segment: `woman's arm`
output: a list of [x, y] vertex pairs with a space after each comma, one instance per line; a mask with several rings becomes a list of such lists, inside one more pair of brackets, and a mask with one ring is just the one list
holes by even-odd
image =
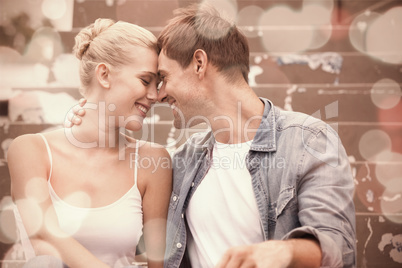
[[148, 260], [148, 268], [163, 267], [163, 260], [165, 251], [166, 237], [166, 222], [168, 211], [170, 197], [172, 189], [172, 175], [171, 158], [167, 151], [163, 148], [159, 148], [157, 149], [153, 149], [153, 153], [151, 155], [154, 164], [146, 171], [146, 187], [143, 199], [144, 227], [144, 237], [146, 252]]
[[99, 260], [77, 241], [63, 232], [60, 228], [57, 217], [50, 198], [47, 182], [49, 174], [50, 165], [44, 142], [38, 135], [29, 134], [21, 136], [15, 139], [10, 146], [8, 152], [8, 163], [11, 179], [11, 194], [16, 204], [29, 237], [33, 243], [34, 248], [37, 255], [53, 255], [59, 258], [71, 268], [80, 267], [109, 267]]

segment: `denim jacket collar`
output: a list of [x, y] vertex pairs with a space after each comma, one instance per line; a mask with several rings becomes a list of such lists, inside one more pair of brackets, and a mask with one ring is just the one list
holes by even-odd
[[[276, 151], [276, 135], [275, 137], [276, 122], [275, 118], [276, 116], [275, 112], [275, 108], [270, 100], [263, 98], [259, 98], [264, 104], [264, 111], [262, 117], [261, 123], [259, 127], [251, 145], [250, 150], [255, 151], [260, 151], [267, 152]], [[212, 149], [215, 142], [215, 138], [211, 130], [205, 137], [205, 142], [202, 142], [202, 149]]]
[[270, 100], [263, 98], [259, 98], [264, 104], [264, 110], [261, 122], [256, 134], [251, 145], [250, 150], [255, 151], [260, 151], [267, 152], [276, 151], [276, 135], [275, 137], [276, 121], [275, 108]]

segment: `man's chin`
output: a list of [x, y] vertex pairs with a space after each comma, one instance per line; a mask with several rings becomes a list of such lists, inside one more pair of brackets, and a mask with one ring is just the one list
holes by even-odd
[[176, 129], [185, 129], [186, 127], [185, 123], [183, 122], [185, 121], [174, 119], [173, 124]]

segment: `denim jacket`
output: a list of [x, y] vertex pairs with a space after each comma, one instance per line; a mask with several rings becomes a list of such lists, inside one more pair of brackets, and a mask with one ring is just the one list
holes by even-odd
[[[283, 240], [313, 235], [319, 242], [322, 252], [321, 267], [352, 267], [356, 266], [355, 215], [353, 200], [354, 183], [347, 156], [336, 131], [323, 121], [301, 113], [280, 110], [267, 99], [261, 98], [265, 106], [261, 122], [246, 158], [246, 165], [251, 175], [253, 188], [265, 240]], [[187, 258], [185, 253], [188, 231], [186, 224], [185, 213], [191, 197], [206, 174], [211, 164], [213, 146], [215, 141], [211, 131], [192, 135], [177, 151], [173, 158], [173, 171], [174, 185], [169, 207], [165, 261], [164, 267], [190, 266], [183, 264]]]

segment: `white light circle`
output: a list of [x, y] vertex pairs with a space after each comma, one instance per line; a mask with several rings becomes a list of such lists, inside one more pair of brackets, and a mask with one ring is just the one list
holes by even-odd
[[400, 85], [395, 81], [391, 79], [386, 78], [378, 81], [374, 84], [370, 92], [370, 96], [373, 103], [378, 107], [382, 109], [390, 109], [396, 106], [400, 102], [401, 94], [402, 94]]
[[58, 1], [52, 0], [44, 0], [42, 3], [42, 11], [44, 15], [48, 18], [53, 20], [60, 19], [66, 13], [67, 9], [67, 7], [66, 0], [56, 0]]
[[264, 10], [258, 6], [250, 5], [240, 10], [240, 11], [237, 18], [237, 26], [243, 29], [243, 33], [248, 37], [258, 37], [258, 23], [260, 19], [260, 18], [264, 12]]
[[366, 42], [367, 52], [371, 55], [385, 62], [393, 64], [402, 64], [402, 7], [394, 7], [381, 16], [372, 23], [368, 29], [366, 37]]
[[355, 18], [352, 22], [349, 28], [349, 38], [351, 43], [355, 49], [363, 53], [367, 53], [366, 44], [366, 37], [367, 31], [369, 27], [372, 23], [374, 21], [381, 16], [377, 13], [375, 12], [371, 12], [369, 13], [363, 13], [355, 17]]
[[377, 155], [383, 151], [387, 151], [391, 150], [391, 146], [392, 142], [388, 134], [381, 130], [373, 129], [375, 130], [370, 130], [363, 134], [359, 141], [359, 152], [363, 158], [370, 161], [374, 160]]

